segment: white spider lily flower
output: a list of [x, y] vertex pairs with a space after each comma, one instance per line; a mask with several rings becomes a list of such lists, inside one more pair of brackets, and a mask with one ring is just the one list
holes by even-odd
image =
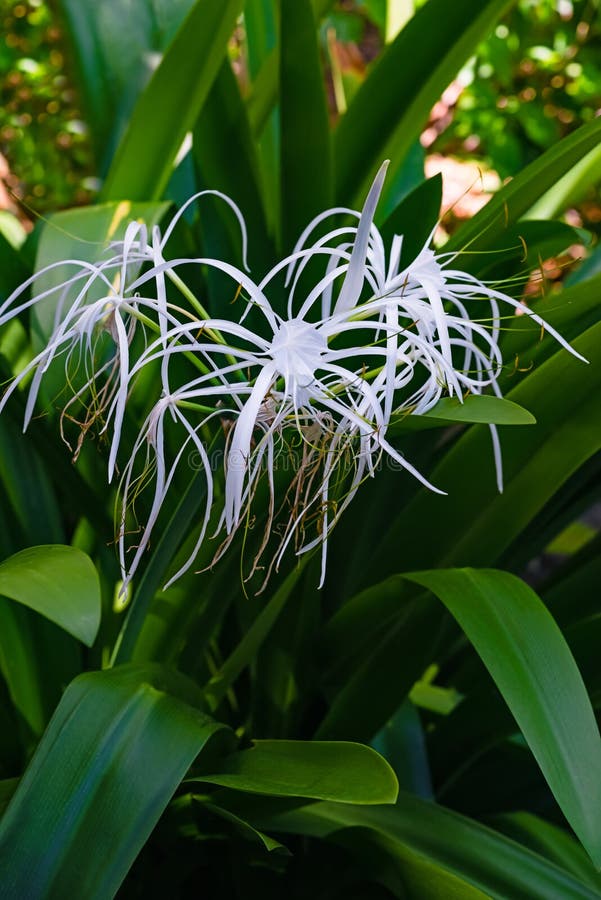
[[[325, 577], [329, 536], [365, 479], [373, 477], [383, 457], [395, 462], [429, 489], [442, 494], [390, 442], [388, 430], [395, 417], [428, 412], [445, 394], [459, 398], [489, 390], [501, 397], [498, 381], [503, 362], [498, 342], [501, 305], [521, 310], [578, 357], [561, 336], [522, 303], [452, 266], [456, 257], [424, 247], [410, 266], [401, 267], [402, 236], [395, 236], [388, 251], [373, 219], [388, 163], [377, 173], [361, 212], [338, 208], [320, 214], [306, 227], [291, 255], [280, 261], [258, 283], [247, 274], [245, 225], [238, 207], [219, 191], [204, 191], [189, 199], [164, 231], [130, 222], [123, 240], [110, 244], [108, 258], [94, 265], [74, 260], [57, 263], [36, 274], [0, 306], [0, 326], [38, 303], [56, 302], [55, 326], [46, 346], [18, 375], [0, 402], [0, 412], [10, 393], [31, 376], [24, 426], [31, 418], [43, 378], [54, 360], [64, 358], [66, 385], [75, 363], [84, 370], [63, 413], [93, 397], [81, 434], [101, 415], [110, 443], [107, 478], [112, 479], [123, 442], [123, 422], [141, 372], [158, 368], [156, 402], [148, 411], [121, 473], [118, 549], [125, 589], [141, 564], [169, 495], [181, 486], [190, 451], [195, 453], [205, 491], [193, 549], [168, 584], [189, 571], [209, 537], [222, 537], [213, 561], [223, 554], [239, 530], [256, 518], [264, 523], [249, 578], [267, 555], [266, 578], [292, 544], [297, 555], [321, 548], [321, 587]], [[191, 203], [209, 193], [230, 205], [240, 222], [244, 270], [224, 260], [205, 258], [168, 258], [168, 242], [182, 214]], [[209, 315], [181, 278], [179, 269], [193, 265], [215, 269], [232, 281], [234, 300], [241, 292], [245, 298], [237, 321]], [[73, 276], [25, 301], [24, 293], [42, 276], [63, 265], [76, 267]], [[223, 472], [218, 478], [208, 446], [220, 429], [224, 432]], [[314, 240], [315, 230], [330, 216], [342, 214], [352, 221]], [[500, 445], [495, 427], [490, 427], [500, 490], [502, 486]], [[296, 467], [286, 483], [276, 469], [287, 454]], [[259, 515], [254, 516], [261, 481], [267, 485], [267, 500]], [[146, 487], [152, 493], [138, 524], [138, 497]], [[169, 300], [167, 281], [183, 296], [182, 307]], [[132, 518], [139, 537], [135, 546], [127, 549]], [[288, 297], [278, 304], [276, 278], [281, 280]], [[133, 342], [135, 331], [142, 331], [143, 340]]]
[[[194, 403], [204, 410], [219, 402], [207, 416], [214, 417], [228, 407], [231, 422], [225, 464], [225, 494], [217, 531], [223, 527], [229, 539], [248, 517], [259, 478], [265, 473], [270, 487], [270, 511], [276, 507], [275, 487], [276, 442], [297, 433], [308, 454], [295, 477], [297, 495], [303, 494], [285, 528], [280, 555], [293, 537], [304, 531], [308, 516], [316, 519], [323, 551], [322, 581], [324, 576], [328, 534], [340, 515], [330, 515], [332, 477], [346, 464], [354, 473], [341, 505], [345, 509], [365, 476], [374, 473], [379, 458], [386, 454], [432, 490], [437, 490], [385, 438], [392, 398], [387, 395], [410, 381], [416, 362], [399, 354], [397, 368], [403, 369], [394, 383], [381, 376], [390, 354], [387, 345], [371, 340], [388, 327], [381, 322], [354, 318], [363, 285], [356, 274], [363, 270], [367, 251], [366, 230], [360, 224], [361, 237], [345, 255], [320, 245], [293, 254], [274, 267], [258, 285], [238, 269], [221, 261], [208, 259], [179, 259], [158, 265], [139, 277], [132, 287], [138, 288], [164, 272], [195, 263], [215, 267], [231, 277], [248, 295], [248, 307], [261, 311], [265, 321], [261, 335], [228, 320], [209, 318], [172, 328], [148, 347], [131, 371], [131, 379], [150, 361], [161, 358], [161, 375], [164, 397], [138, 437], [136, 453], [147, 443], [152, 421], [162, 422], [166, 406]], [[310, 290], [294, 316], [290, 298], [287, 319], [281, 319], [265, 295], [273, 279], [291, 264], [324, 253], [340, 261]], [[206, 371], [179, 390], [172, 390], [169, 372], [172, 359], [178, 354], [192, 354], [206, 366]], [[155, 501], [145, 529], [145, 537], [127, 571], [130, 578], [149, 537], [167, 483], [162, 463], [157, 473]], [[345, 308], [317, 319], [323, 296], [336, 278], [344, 276]], [[428, 344], [418, 336], [407, 335], [414, 357], [433, 373], [437, 364], [438, 350], [430, 358]], [[364, 213], [371, 222], [385, 169], [381, 170], [367, 200]], [[309, 431], [325, 422], [329, 424], [318, 456]], [[114, 416], [113, 431], [119, 434], [121, 412], [115, 400], [107, 420]], [[127, 470], [124, 506], [126, 510], [131, 468]], [[208, 335], [219, 335], [220, 341], [206, 341]], [[206, 424], [204, 412], [200, 429]], [[363, 340], [357, 345], [359, 330]]]
[[[387, 346], [354, 346], [338, 349], [335, 342], [347, 334], [353, 338], [359, 326], [368, 333], [383, 330], [380, 322], [357, 323], [344, 312], [313, 323], [306, 318], [280, 319], [263, 292], [243, 273], [217, 261], [202, 260], [227, 272], [248, 291], [252, 303], [264, 314], [266, 338], [242, 325], [218, 318], [177, 326], [148, 346], [130, 372], [131, 380], [148, 363], [160, 359], [164, 395], [147, 420], [136, 443], [134, 456], [149, 445], [162, 454], [159, 437], [166, 408], [175, 414], [178, 402], [203, 409], [194, 436], [215, 416], [228, 417], [232, 422], [227, 442], [224, 501], [217, 530], [223, 527], [230, 538], [247, 519], [259, 479], [265, 473], [270, 486], [270, 507], [278, 505], [274, 492], [277, 441], [297, 433], [304, 444], [312, 445], [306, 433], [313, 423], [327, 420], [332, 424], [320, 460], [313, 457], [304, 470], [296, 473], [301, 483], [309, 470], [323, 469], [324, 474], [313, 493], [300, 504], [301, 512], [285, 526], [284, 546], [305, 524], [308, 515], [322, 518], [323, 574], [329, 529], [328, 510], [331, 476], [350, 460], [355, 473], [344, 503], [345, 509], [363, 477], [374, 472], [376, 462], [384, 453], [432, 490], [438, 490], [385, 439], [387, 422], [380, 398], [382, 376], [377, 374], [386, 362]], [[157, 468], [155, 497], [143, 539], [131, 564], [126, 567], [125, 579], [131, 578], [150, 535], [170, 481], [165, 474], [166, 466], [163, 461]], [[181, 353], [202, 361], [207, 370], [177, 390], [171, 389], [170, 364]], [[121, 532], [125, 534], [125, 513], [134, 470], [132, 465], [126, 469]], [[317, 294], [303, 310], [307, 316], [321, 300]], [[120, 417], [118, 404], [114, 401], [107, 420]], [[204, 339], [208, 333], [219, 334], [224, 343]], [[375, 377], [367, 368], [376, 360]], [[138, 280], [155, 277], [152, 270]], [[192, 565], [193, 554], [181, 571]], [[212, 478], [206, 466], [207, 484]], [[113, 421], [115, 434], [121, 426]]]
[[[55, 303], [54, 327], [45, 347], [32, 359], [16, 377], [0, 401], [0, 413], [13, 391], [33, 373], [24, 418], [24, 431], [31, 419], [43, 378], [54, 361], [60, 357], [65, 357], [65, 384], [71, 383], [73, 363], [77, 369], [82, 362], [86, 379], [67, 404], [65, 410], [95, 384], [99, 377], [109, 371], [122, 383], [126, 383], [129, 360], [129, 347], [133, 334], [137, 312], [141, 307], [153, 312], [156, 302], [128, 294], [128, 273], [132, 266], [138, 268], [142, 258], [137, 249], [141, 234], [147, 233], [145, 227], [133, 221], [127, 228], [121, 253], [95, 264], [74, 259], [52, 264], [38, 271], [9, 296], [0, 308], [0, 326], [33, 307], [47, 303]], [[53, 276], [55, 269], [74, 266], [75, 273], [65, 280], [33, 295], [29, 299], [21, 300], [23, 294], [41, 278]], [[96, 365], [95, 359], [98, 340], [103, 333], [111, 334], [116, 350], [113, 359]]]
[[[558, 341], [560, 345], [581, 360], [586, 361], [561, 335], [526, 305], [470, 274], [452, 267], [457, 254], [437, 253], [429, 247], [431, 236], [416, 258], [405, 269], [400, 269], [402, 236], [393, 237], [389, 259], [387, 264], [381, 239], [371, 239], [367, 264], [378, 284], [378, 292], [384, 299], [382, 314], [390, 324], [396, 319], [413, 319], [415, 328], [439, 350], [442, 358], [439, 374], [450, 396], [455, 395], [461, 402], [465, 391], [480, 395], [488, 388], [498, 397], [503, 397], [498, 381], [504, 361], [498, 344], [501, 316], [500, 308], [503, 303], [526, 315]], [[503, 491], [501, 447], [496, 426], [490, 425], [498, 490]], [[416, 405], [415, 413], [426, 412], [439, 398], [432, 391], [429, 401]], [[394, 354], [396, 338], [389, 338]], [[396, 377], [390, 362], [389, 378]], [[477, 309], [474, 319], [468, 308]]]

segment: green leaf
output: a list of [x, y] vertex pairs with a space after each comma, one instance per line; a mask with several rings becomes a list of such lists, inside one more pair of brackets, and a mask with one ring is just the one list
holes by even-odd
[[0, 420], [0, 484], [2, 488], [2, 504], [11, 517], [11, 526], [1, 541], [9, 544], [11, 550], [27, 544], [39, 544], [49, 542], [60, 542], [64, 540], [64, 533], [58, 501], [42, 456], [31, 437], [22, 433], [22, 421], [16, 424], [4, 413]]
[[454, 251], [467, 248], [471, 251], [487, 249], [493, 245], [500, 231], [526, 214], [540, 197], [593, 148], [598, 145], [601, 134], [601, 120], [596, 120], [581, 127], [545, 152], [539, 159], [529, 165], [496, 194], [485, 207], [481, 210], [453, 236], [445, 247], [445, 251]]
[[187, 702], [190, 690], [187, 681], [155, 666], [133, 667], [82, 675], [70, 684], [0, 824], [0, 857], [3, 861], [3, 890], [6, 897], [58, 899], [71, 896], [95, 900], [112, 899], [190, 765], [201, 751], [215, 752], [214, 740], [224, 728]]
[[310, 0], [281, 0], [280, 27], [281, 207], [282, 245], [285, 252], [289, 252], [303, 229], [317, 214], [331, 206], [332, 192], [330, 134], [324, 84], [314, 20]]
[[415, 14], [378, 60], [342, 118], [335, 134], [335, 165], [337, 202], [353, 205], [363, 197], [376, 171], [385, 158], [392, 159], [392, 167], [404, 158], [413, 142], [419, 135], [435, 102], [496, 21], [511, 4], [511, 0], [484, 0], [475, 7], [472, 0], [456, 0], [451, 5], [445, 0], [429, 0]]
[[431, 590], [452, 613], [486, 665], [514, 716], [543, 772], [564, 814], [597, 866], [601, 866], [601, 740], [592, 708], [581, 676], [562, 634], [543, 604], [529, 586], [511, 574], [492, 570], [455, 569], [406, 574], [407, 579]]
[[594, 870], [590, 860], [577, 842], [565, 830], [529, 813], [519, 812], [490, 817], [489, 823], [492, 827], [535, 852], [547, 858], [579, 879], [601, 895], [601, 875]]
[[194, 781], [207, 782], [240, 791], [282, 797], [298, 797], [338, 801], [344, 803], [373, 804], [394, 803], [398, 793], [397, 779], [389, 764], [371, 748], [356, 743], [311, 741], [274, 741], [262, 740], [253, 742], [253, 747], [230, 755], [221, 760], [218, 771], [194, 777]]
[[114, 646], [111, 664], [124, 663], [132, 659], [138, 638], [143, 627], [153, 598], [166, 578], [168, 567], [172, 565], [176, 553], [193, 523], [206, 491], [206, 480], [203, 473], [196, 472], [193, 476], [150, 556], [145, 569], [135, 588], [127, 614]]
[[[601, 312], [598, 300], [601, 284], [601, 275], [597, 275], [581, 283], [578, 282], [565, 287], [557, 294], [551, 294], [541, 297], [530, 307], [568, 340], [572, 341], [601, 319]], [[516, 316], [511, 322], [511, 328], [501, 337], [501, 349], [505, 360], [515, 360], [516, 366], [508, 369], [501, 381], [504, 390], [510, 390], [515, 387], [515, 382], [529, 376], [530, 370], [552, 356], [557, 350], [556, 344], [551, 340], [547, 339], [537, 324], [527, 316]]]
[[160, 199], [169, 180], [176, 156], [199, 114], [224, 57], [227, 44], [244, 4], [243, 0], [197, 0], [180, 27], [134, 109], [127, 129], [119, 145], [102, 191], [104, 200], [145, 200]]
[[[418, 880], [413, 882], [416, 898], [480, 896], [466, 887], [464, 895], [460, 886], [455, 885], [456, 893], [445, 894], [441, 876], [447, 873], [461, 879], [475, 889], [496, 900], [594, 900], [598, 894], [565, 870], [483, 825], [433, 803], [424, 801], [402, 792], [395, 807], [375, 808], [357, 807], [328, 803], [315, 803], [298, 809], [278, 811], [278, 803], [267, 804], [251, 819], [257, 827], [276, 832], [299, 834], [337, 841], [346, 839], [343, 829], [355, 828], [368, 829], [382, 841], [381, 845], [397, 863], [402, 882], [406, 876]], [[249, 816], [249, 810], [227, 801], [238, 814]], [[358, 840], [355, 852], [361, 856], [368, 848]], [[418, 868], [425, 860], [435, 867], [433, 872]], [[429, 893], [433, 882], [437, 892]]]
[[562, 222], [529, 220], [522, 220], [507, 227], [502, 226], [498, 228], [489, 250], [483, 250], [471, 255], [468, 248], [466, 253], [461, 255], [461, 267], [483, 279], [509, 283], [512, 276], [523, 277], [524, 273], [540, 267], [541, 261], [559, 254], [571, 245], [583, 242], [584, 235], [582, 230], [578, 230]]
[[290, 855], [288, 850], [279, 842], [255, 828], [243, 819], [228, 810], [206, 800], [195, 797], [192, 801], [202, 805], [202, 808], [233, 825], [236, 832], [246, 839], [262, 845], [268, 853], [275, 852]]
[[550, 219], [565, 211], [567, 207], [574, 206], [584, 200], [589, 190], [601, 181], [601, 149], [598, 145], [591, 150], [556, 182], [550, 190], [536, 201], [527, 214], [528, 218]]
[[104, 169], [114, 150], [117, 137], [126, 125], [134, 103], [152, 75], [152, 66], [149, 61], [163, 53], [195, 0], [170, 0], [169, 4], [156, 0], [129, 0], [125, 2], [98, 3], [93, 0], [60, 0], [59, 4], [78, 70], [78, 87], [83, 93], [87, 113], [86, 120], [90, 127], [97, 153]]
[[69, 546], [50, 545], [26, 549], [0, 563], [0, 594], [25, 605], [44, 616], [90, 647], [94, 642], [100, 625], [101, 609], [100, 587], [97, 573], [90, 559], [81, 551]]
[[506, 399], [487, 395], [469, 395], [461, 401], [457, 398], [444, 397], [427, 412], [421, 415], [408, 415], [396, 422], [393, 418], [388, 433], [423, 430], [445, 424], [463, 423], [471, 424], [524, 425], [536, 424], [536, 420], [530, 412], [516, 403]]
[[[261, 135], [272, 111], [277, 104], [279, 84], [279, 47], [275, 46], [275, 17], [272, 8], [277, 0], [247, 0], [245, 7], [245, 18], [252, 83], [248, 102], [249, 117], [253, 132], [256, 136]], [[333, 4], [333, 0], [312, 0], [313, 13], [315, 22], [319, 23]]]

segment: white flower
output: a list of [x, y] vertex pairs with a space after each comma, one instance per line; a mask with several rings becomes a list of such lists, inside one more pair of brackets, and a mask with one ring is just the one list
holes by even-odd
[[[138, 569], [168, 499], [193, 451], [204, 482], [203, 510], [191, 552], [168, 583], [189, 571], [208, 537], [221, 537], [212, 558], [221, 557], [240, 528], [256, 518], [263, 521], [249, 576], [262, 567], [267, 579], [292, 543], [298, 555], [322, 547], [321, 585], [325, 577], [328, 541], [332, 529], [365, 479], [374, 475], [380, 459], [388, 457], [431, 490], [440, 492], [391, 444], [386, 432], [397, 417], [428, 412], [444, 394], [463, 400], [465, 393], [500, 392], [498, 381], [503, 362], [498, 343], [501, 303], [523, 311], [571, 351], [565, 340], [524, 305], [453, 266], [454, 257], [425, 247], [411, 264], [401, 268], [402, 236], [394, 236], [388, 253], [373, 220], [386, 171], [386, 162], [377, 174], [361, 212], [340, 208], [323, 212], [304, 230], [294, 251], [257, 282], [244, 271], [226, 261], [208, 258], [168, 258], [167, 244], [184, 206], [163, 233], [155, 226], [149, 239], [145, 226], [131, 222], [122, 241], [110, 244], [108, 259], [94, 265], [73, 260], [57, 263], [34, 276], [0, 306], [0, 326], [36, 303], [58, 298], [54, 329], [46, 346], [19, 374], [0, 403], [0, 411], [10, 394], [32, 374], [24, 425], [30, 420], [44, 374], [59, 355], [65, 358], [65, 382], [69, 383], [73, 365], [82, 363], [85, 371], [63, 413], [68, 415], [73, 403], [90, 404], [81, 432], [102, 416], [104, 433], [110, 434], [109, 482], [123, 453], [123, 421], [142, 372], [153, 366], [159, 373], [156, 397], [147, 404], [143, 424], [124, 464], [120, 479], [119, 554], [125, 588]], [[178, 270], [191, 265], [214, 268], [232, 281], [232, 296], [244, 295], [239, 320], [210, 316], [182, 279]], [[40, 276], [66, 264], [76, 268], [73, 277], [25, 301], [21, 296]], [[223, 475], [217, 473], [209, 442], [222, 431], [224, 444]], [[348, 221], [309, 243], [317, 228], [332, 215], [344, 215]], [[246, 232], [239, 209], [224, 195], [208, 190], [190, 200], [215, 193], [231, 206], [241, 225], [244, 263], [246, 267]], [[147, 513], [137, 525], [137, 499], [144, 489], [152, 490]], [[500, 447], [495, 427], [491, 427], [499, 483], [502, 487]], [[281, 460], [292, 460], [296, 468], [286, 481], [277, 470]], [[268, 486], [264, 509], [255, 510], [261, 481]], [[180, 292], [182, 306], [168, 299], [167, 280]], [[136, 545], [128, 550], [130, 531], [140, 534]], [[286, 303], [271, 302], [285, 289]], [[132, 343], [136, 331], [142, 331], [144, 340]], [[253, 309], [253, 328], [244, 322]]]
[[[275, 493], [276, 443], [289, 444], [295, 434], [305, 448], [294, 479], [295, 490], [275, 564], [293, 538], [306, 533], [308, 519], [314, 521], [318, 536], [297, 544], [298, 553], [322, 543], [322, 582], [324, 577], [328, 534], [366, 475], [373, 475], [379, 457], [386, 454], [432, 490], [436, 490], [386, 439], [387, 417], [384, 405], [392, 405], [382, 375], [388, 356], [387, 344], [369, 340], [388, 328], [378, 320], [357, 318], [357, 302], [363, 285], [360, 279], [367, 249], [365, 238], [359, 238], [341, 266], [329, 267], [325, 276], [308, 292], [293, 315], [293, 288], [288, 305], [289, 318], [283, 320], [269, 302], [266, 291], [277, 276], [290, 265], [317, 253], [340, 260], [341, 255], [320, 245], [283, 260], [257, 285], [242, 271], [216, 260], [175, 260], [152, 269], [139, 278], [132, 287], [140, 287], [168, 265], [173, 268], [194, 262], [215, 267], [229, 275], [247, 294], [248, 306], [259, 310], [265, 319], [261, 335], [249, 330], [244, 325], [214, 318], [175, 327], [149, 346], [131, 372], [131, 379], [152, 360], [161, 359], [163, 396], [145, 424], [135, 448], [138, 453], [168, 408], [177, 409], [177, 403], [194, 404], [202, 411], [194, 435], [218, 414], [232, 421], [227, 441], [224, 503], [218, 525], [230, 538], [247, 519], [260, 475], [265, 474], [270, 487], [269, 531], [273, 511], [279, 505]], [[171, 386], [171, 361], [180, 354], [193, 355], [207, 370], [176, 391]], [[323, 295], [336, 277], [343, 277], [340, 295], [349, 298], [341, 311], [319, 318]], [[331, 480], [344, 464], [350, 478], [338, 510], [331, 495]], [[155, 503], [142, 541], [125, 577], [132, 577], [161, 505]], [[164, 477], [165, 464], [162, 458], [157, 470], [155, 497], [163, 497], [170, 481]], [[362, 216], [372, 216], [375, 205], [373, 188]], [[134, 469], [126, 470], [125, 506]], [[150, 441], [157, 453], [163, 452], [154, 438]], [[203, 338], [207, 332], [219, 336], [219, 340]], [[354, 342], [360, 332], [367, 344]], [[205, 465], [207, 484], [212, 476]], [[193, 564], [192, 555], [183, 569]], [[194, 337], [201, 330], [203, 339]]]

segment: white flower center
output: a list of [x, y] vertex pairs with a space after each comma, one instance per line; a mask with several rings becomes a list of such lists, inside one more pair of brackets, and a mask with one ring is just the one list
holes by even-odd
[[300, 319], [294, 319], [283, 323], [275, 333], [270, 350], [271, 355], [280, 375], [284, 377], [288, 391], [292, 393], [296, 388], [307, 389], [315, 379], [315, 372], [319, 367], [322, 356], [327, 350], [327, 341], [325, 337], [315, 326]]

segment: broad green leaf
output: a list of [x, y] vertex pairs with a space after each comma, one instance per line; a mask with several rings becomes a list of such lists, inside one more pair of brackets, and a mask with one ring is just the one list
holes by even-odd
[[[558, 293], [552, 293], [533, 302], [531, 308], [568, 340], [572, 341], [601, 319], [601, 310], [598, 300], [601, 283], [601, 275], [596, 275], [582, 283], [578, 282], [565, 287]], [[512, 390], [517, 382], [528, 376], [534, 366], [538, 366], [556, 352], [557, 346], [553, 340], [547, 338], [538, 325], [526, 316], [516, 316], [511, 319], [509, 330], [502, 335], [500, 343], [504, 359], [514, 361], [514, 367], [509, 367], [500, 382], [504, 390]]]
[[283, 797], [301, 797], [361, 804], [395, 803], [398, 792], [397, 779], [389, 764], [371, 748], [356, 743], [311, 741], [274, 741], [262, 740], [253, 742], [253, 747], [230, 755], [221, 760], [217, 771], [193, 777], [195, 781], [207, 782], [239, 791]]
[[279, 0], [247, 0], [244, 7], [244, 20], [250, 82], [246, 104], [249, 122], [257, 150], [267, 218], [271, 235], [276, 238], [280, 231], [280, 125], [279, 110], [275, 107], [279, 86], [279, 48], [278, 43], [279, 27], [278, 22]]
[[521, 220], [506, 227], [504, 225], [497, 230], [489, 249], [476, 251], [472, 256], [469, 248], [461, 255], [460, 264], [462, 268], [485, 280], [498, 281], [501, 289], [508, 283], [508, 293], [514, 293], [516, 289], [511, 283], [511, 277], [522, 279], [526, 273], [540, 267], [541, 261], [560, 254], [571, 245], [588, 242], [589, 238], [584, 230], [574, 228], [562, 222], [530, 220]]
[[[256, 815], [250, 819], [256, 827], [281, 834], [292, 833], [337, 841], [346, 839], [344, 829], [361, 829], [363, 838], [367, 828], [383, 841], [381, 845], [398, 864], [400, 876], [420, 879], [413, 882], [416, 897], [483, 896], [504, 900], [594, 900], [599, 894], [570, 873], [528, 849], [481, 824], [431, 802], [425, 802], [409, 794], [401, 793], [395, 807], [371, 808], [320, 802], [296, 809], [279, 811], [275, 802], [257, 808]], [[443, 884], [436, 884], [436, 876], [441, 879], [445, 872], [467, 882], [465, 893], [444, 894]], [[414, 869], [413, 854], [422, 865], [426, 861], [433, 865], [432, 882], [427, 881], [427, 870]], [[248, 804], [231, 803], [228, 798], [228, 804], [237, 814], [249, 816]], [[360, 840], [356, 842], [356, 854], [370, 851]], [[439, 893], [428, 893], [433, 882]]]
[[432, 106], [495, 22], [511, 4], [511, 0], [484, 0], [475, 8], [472, 0], [456, 0], [451, 5], [445, 0], [429, 0], [415, 14], [378, 60], [342, 118], [335, 134], [335, 150], [336, 196], [339, 203], [355, 204], [363, 197], [376, 171], [384, 159], [389, 158], [395, 164], [402, 160], [425, 124]]
[[528, 410], [509, 400], [488, 395], [469, 395], [461, 401], [455, 397], [444, 397], [427, 412], [421, 415], [408, 415], [396, 422], [393, 418], [387, 433], [391, 434], [421, 430], [448, 424], [460, 423], [471, 424], [522, 425], [531, 425], [536, 423], [536, 419]]
[[[248, 57], [249, 74], [252, 82], [254, 81], [266, 60], [275, 48], [278, 37], [276, 0], [246, 0], [244, 11], [244, 19], [246, 46]], [[273, 83], [273, 91], [277, 90], [276, 76]], [[276, 56], [274, 52], [273, 56], [274, 60]]]
[[467, 248], [471, 251], [488, 249], [497, 240], [499, 232], [522, 217], [533, 207], [534, 203], [591, 150], [598, 145], [601, 134], [601, 120], [597, 119], [581, 127], [545, 152], [539, 159], [529, 165], [496, 194], [478, 213], [453, 236], [444, 249], [454, 251]]
[[281, 241], [284, 252], [289, 252], [305, 227], [317, 214], [331, 206], [332, 190], [330, 135], [324, 83], [314, 20], [310, 0], [281, 0], [280, 23], [280, 90], [281, 166]]
[[154, 65], [168, 46], [179, 25], [193, 4], [194, 0], [170, 0], [169, 4], [156, 0], [135, 0], [98, 3], [93, 0], [60, 0], [59, 4], [78, 71], [78, 87], [82, 91], [87, 113], [86, 120], [90, 127], [98, 158], [105, 169], [115, 148], [117, 139], [126, 125], [134, 103], [152, 75]]
[[146, 88], [136, 103], [127, 129], [119, 145], [102, 191], [104, 200], [143, 200], [160, 199], [171, 175], [173, 164], [187, 133], [192, 129], [221, 65], [229, 38], [244, 4], [243, 0], [197, 0], [180, 26]]
[[81, 551], [69, 546], [50, 545], [25, 549], [0, 564], [0, 594], [29, 607], [44, 616], [87, 645], [93, 645], [100, 624], [101, 610], [101, 600], [98, 576], [90, 559]]
[[521, 729], [564, 814], [597, 866], [601, 866], [601, 740], [592, 708], [581, 676], [562, 634], [543, 604], [529, 586], [511, 574], [492, 570], [456, 569], [411, 573], [405, 577], [436, 594], [455, 617], [485, 663]]
[[[278, 77], [279, 67], [279, 47], [275, 45], [275, 15], [273, 11], [275, 0], [247, 0], [245, 7], [245, 24], [247, 28], [247, 36], [252, 83], [248, 104], [249, 117], [254, 135], [260, 135], [278, 100], [279, 81]], [[315, 22], [319, 23], [335, 0], [311, 0]]]
[[190, 765], [201, 751], [215, 752], [214, 740], [224, 728], [188, 702], [189, 684], [154, 665], [93, 673], [80, 676], [70, 684], [0, 824], [0, 852], [5, 896], [24, 898], [84, 897], [88, 900], [111, 900]]

